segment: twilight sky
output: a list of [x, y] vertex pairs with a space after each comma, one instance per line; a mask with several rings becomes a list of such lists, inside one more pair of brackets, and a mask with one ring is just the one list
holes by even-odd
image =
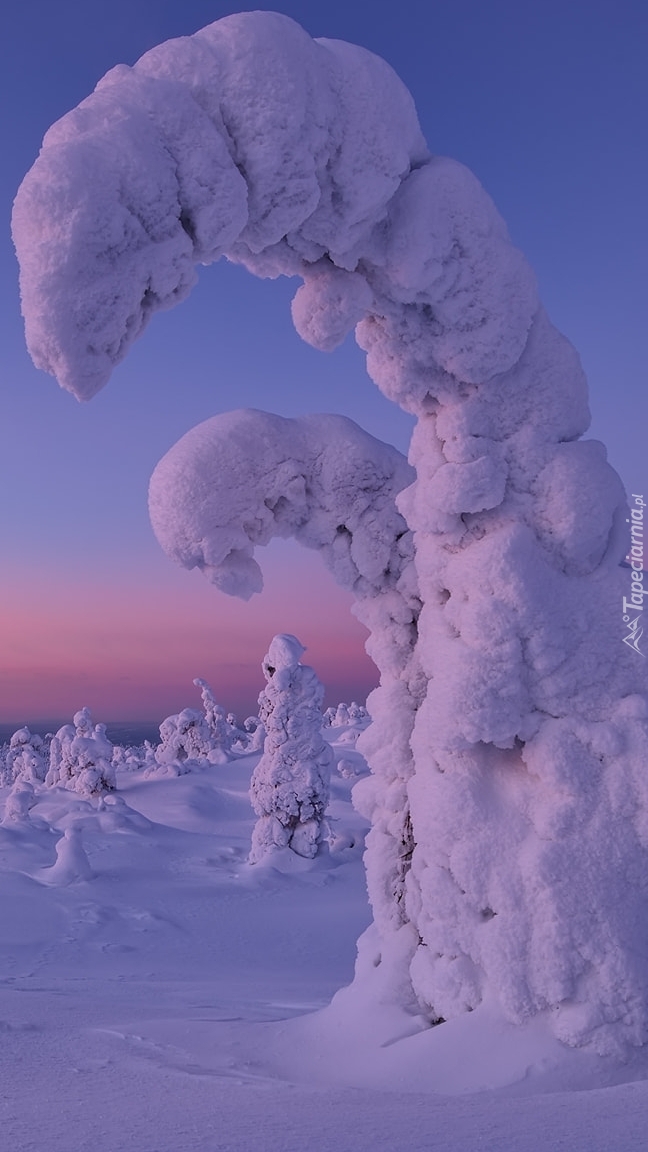
[[[330, 357], [303, 344], [292, 328], [289, 306], [295, 285], [289, 281], [263, 282], [226, 263], [205, 270], [188, 302], [156, 318], [102, 394], [82, 406], [31, 365], [23, 342], [15, 264], [8, 228], [12, 199], [50, 124], [89, 93], [99, 78], [117, 62], [130, 63], [159, 41], [187, 33], [240, 7], [212, 0], [25, 0], [5, 14], [0, 73], [4, 109], [0, 193], [5, 226], [0, 235], [1, 486], [0, 722], [65, 717], [85, 703], [102, 719], [154, 719], [199, 701], [192, 677], [205, 676], [226, 708], [251, 712], [262, 681], [259, 665], [272, 633], [293, 630], [308, 647], [307, 657], [329, 687], [329, 701], [364, 695], [374, 681], [374, 669], [362, 649], [364, 632], [349, 614], [350, 597], [336, 588], [316, 557], [292, 545], [274, 545], [265, 553], [266, 591], [246, 605], [222, 595], [196, 574], [173, 568], [154, 540], [146, 512], [147, 479], [161, 455], [191, 426], [221, 410], [250, 405], [290, 416], [313, 411], [339, 411], [405, 451], [410, 420], [381, 396], [364, 371], [363, 356], [351, 341]], [[412, 91], [429, 146], [468, 164], [490, 192], [539, 279], [541, 295], [552, 319], [578, 348], [590, 380], [594, 435], [606, 441], [611, 458], [631, 492], [647, 491], [646, 298], [648, 167], [645, 144], [647, 7], [641, 0], [375, 0], [276, 0], [256, 7], [277, 9], [297, 19], [311, 34], [352, 40], [386, 57]]]

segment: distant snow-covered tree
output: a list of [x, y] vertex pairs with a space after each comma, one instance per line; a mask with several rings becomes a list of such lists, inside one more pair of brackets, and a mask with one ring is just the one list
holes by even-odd
[[369, 725], [370, 721], [370, 716], [365, 706], [359, 705], [356, 701], [352, 701], [348, 708], [349, 722], [356, 726], [361, 726], [365, 727]]
[[208, 682], [201, 678], [195, 678], [194, 683], [201, 691], [205, 721], [209, 729], [210, 735], [210, 745], [208, 758], [211, 763], [224, 763], [229, 760], [234, 736], [237, 730], [235, 717], [231, 714], [226, 714], [225, 709], [217, 703], [212, 690]]
[[370, 723], [370, 718], [366, 708], [353, 701], [348, 705], [343, 702], [326, 710], [323, 719], [323, 726], [328, 731], [329, 739], [336, 743], [355, 744], [358, 738]]
[[315, 858], [322, 841], [322, 824], [328, 803], [332, 752], [322, 736], [322, 704], [324, 689], [312, 668], [299, 662], [306, 648], [291, 634], [279, 634], [273, 638], [262, 665], [267, 684], [259, 698], [259, 714], [266, 731], [263, 754], [252, 776], [250, 794], [254, 810], [259, 818], [253, 832], [250, 862], [256, 864], [275, 849], [289, 848], [301, 857]]
[[160, 726], [161, 741], [155, 750], [153, 759], [149, 756], [147, 770], [150, 774], [165, 774], [180, 775], [211, 764], [224, 764], [230, 759], [235, 731], [227, 719], [225, 711], [216, 701], [209, 684], [201, 678], [196, 678], [193, 683], [202, 690], [203, 712], [189, 708], [164, 719]]
[[126, 746], [118, 745], [113, 746], [112, 763], [115, 770], [123, 770], [133, 772], [139, 771], [147, 764], [147, 751], [146, 742], [140, 745], [130, 745]]

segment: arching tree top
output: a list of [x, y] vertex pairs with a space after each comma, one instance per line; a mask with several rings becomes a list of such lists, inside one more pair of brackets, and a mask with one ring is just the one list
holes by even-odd
[[[430, 158], [408, 91], [385, 61], [360, 48], [340, 41], [314, 40], [288, 17], [266, 11], [229, 16], [188, 37], [166, 42], [143, 56], [132, 68], [121, 65], [108, 72], [91, 95], [47, 132], [40, 155], [17, 194], [13, 219], [28, 344], [33, 360], [82, 400], [98, 392], [155, 310], [171, 307], [187, 295], [195, 281], [195, 264], [213, 262], [224, 254], [262, 276], [301, 275], [306, 282], [294, 301], [293, 317], [300, 335], [319, 348], [332, 349], [362, 319], [394, 322], [418, 348], [399, 375], [368, 367], [382, 389], [407, 407], [430, 388], [431, 376], [447, 387], [447, 374], [473, 383], [512, 367], [523, 349], [537, 305], [533, 275], [509, 241], [501, 219], [474, 177], [458, 163]], [[360, 339], [364, 346], [376, 346], [370, 330]]]

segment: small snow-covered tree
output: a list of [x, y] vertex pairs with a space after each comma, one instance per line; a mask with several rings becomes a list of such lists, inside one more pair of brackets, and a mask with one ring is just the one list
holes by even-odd
[[52, 866], [44, 870], [41, 875], [45, 882], [56, 886], [61, 885], [65, 886], [80, 881], [87, 881], [93, 879], [94, 875], [83, 844], [82, 827], [80, 823], [73, 823], [67, 827], [56, 844], [56, 861]]
[[253, 832], [250, 863], [259, 862], [275, 849], [289, 848], [299, 856], [310, 858], [316, 857], [322, 840], [322, 824], [328, 803], [332, 752], [321, 735], [323, 687], [312, 668], [299, 662], [306, 648], [291, 634], [279, 634], [273, 638], [262, 665], [267, 684], [259, 698], [259, 713], [266, 730], [263, 754], [252, 776], [250, 793], [253, 807], [259, 818]]
[[106, 726], [102, 724], [93, 725], [90, 710], [82, 707], [73, 717], [73, 724], [61, 727], [52, 739], [50, 747], [50, 764], [45, 783], [51, 786], [61, 785], [85, 796], [95, 796], [115, 789], [115, 773], [113, 763], [113, 745], [106, 735]]

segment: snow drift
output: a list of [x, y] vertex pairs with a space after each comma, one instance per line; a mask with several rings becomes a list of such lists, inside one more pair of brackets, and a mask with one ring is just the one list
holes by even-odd
[[[100, 389], [155, 309], [170, 307], [191, 290], [195, 265], [226, 255], [262, 277], [297, 273], [305, 281], [294, 299], [293, 316], [298, 332], [318, 348], [331, 349], [354, 327], [371, 376], [386, 395], [418, 417], [409, 455], [416, 479], [395, 498], [414, 547], [407, 594], [392, 595], [378, 571], [370, 576], [383, 614], [372, 619], [372, 652], [384, 676], [369, 705], [374, 723], [360, 740], [374, 774], [355, 789], [359, 806], [372, 820], [366, 864], [376, 925], [363, 945], [365, 982], [386, 972], [381, 987], [436, 1020], [456, 1016], [494, 998], [512, 1022], [547, 1010], [559, 1038], [605, 1051], [648, 1039], [648, 796], [644, 660], [622, 643], [620, 561], [627, 547], [625, 494], [599, 443], [579, 440], [589, 424], [585, 380], [576, 354], [539, 306], [533, 275], [478, 181], [459, 163], [430, 155], [421, 135], [410, 95], [387, 65], [363, 49], [333, 41], [314, 41], [287, 17], [265, 12], [233, 16], [148, 52], [133, 68], [114, 68], [86, 101], [52, 128], [16, 199], [14, 221], [28, 342], [34, 361], [83, 399]], [[202, 565], [226, 590], [249, 594], [259, 582], [251, 551], [278, 522], [286, 535], [292, 513], [271, 511], [249, 529], [218, 522], [201, 554], [178, 525], [195, 520], [191, 487], [163, 514], [152, 490], [155, 528], [181, 562]], [[244, 496], [202, 448], [196, 432], [197, 469], [231, 501], [258, 504], [254, 474]], [[268, 442], [283, 433], [267, 424]]]

